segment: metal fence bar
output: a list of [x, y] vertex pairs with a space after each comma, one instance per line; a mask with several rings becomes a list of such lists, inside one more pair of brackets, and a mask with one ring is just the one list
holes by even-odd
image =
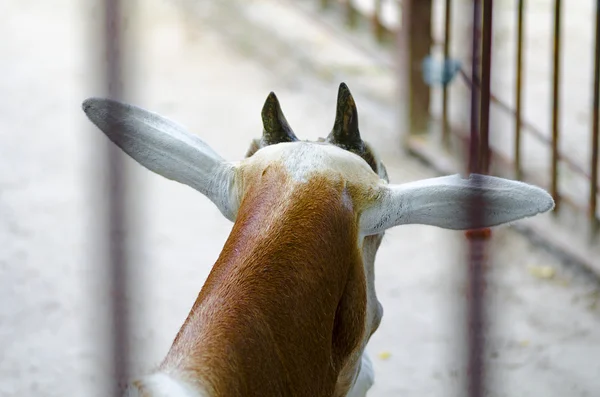
[[[485, 292], [485, 275], [487, 244], [491, 234], [489, 229], [467, 232], [469, 254], [468, 259], [468, 338], [469, 342], [468, 351], [468, 387], [467, 396], [472, 397], [483, 397], [485, 388], [484, 348], [485, 344], [485, 335], [484, 331], [486, 307]], [[472, 218], [481, 219], [483, 215], [480, 202], [476, 198], [472, 203]]]
[[479, 160], [479, 172], [487, 174], [489, 167], [489, 146], [490, 114], [491, 78], [491, 57], [493, 18], [493, 0], [484, 0], [483, 15], [482, 55], [482, 72], [482, 79], [480, 115], [480, 137]]
[[[442, 94], [442, 141], [445, 146], [449, 144], [450, 135], [448, 119], [448, 114], [449, 108], [448, 99], [449, 93], [447, 85], [444, 84]], [[451, 16], [452, 4], [452, 0], [445, 0], [445, 11], [444, 34], [444, 60], [449, 59], [450, 48]]]
[[[112, 394], [116, 396], [121, 395], [119, 381], [126, 381], [129, 374], [128, 367], [129, 360], [128, 323], [125, 300], [128, 283], [127, 277], [126, 242], [124, 234], [125, 228], [125, 207], [126, 185], [122, 155], [116, 146], [107, 140], [106, 154], [107, 158], [109, 190], [107, 199], [108, 225], [106, 238], [108, 253], [110, 274], [108, 282], [110, 292], [112, 317], [109, 321], [111, 334], [110, 346], [114, 378]], [[114, 99], [119, 99], [123, 96], [122, 79], [122, 40], [120, 27], [122, 4], [120, 0], [104, 0], [105, 17], [104, 24], [104, 34], [106, 57], [106, 72], [105, 76], [108, 96]]]
[[514, 165], [516, 178], [520, 180], [522, 177], [521, 152], [522, 102], [523, 65], [523, 42], [524, 8], [525, 0], [519, 0], [517, 14], [517, 44], [516, 67], [515, 112], [515, 132], [514, 155], [515, 163]]
[[[471, 92], [471, 128], [470, 139], [471, 137], [469, 156], [469, 172], [478, 172], [479, 158], [479, 127], [480, 91], [474, 88]], [[481, 18], [481, 0], [473, 0], [472, 45], [472, 55], [471, 80], [475, 82], [480, 82], [480, 42], [479, 38], [480, 34]]]
[[593, 116], [592, 129], [591, 133], [592, 137], [592, 154], [591, 159], [590, 200], [590, 204], [589, 214], [593, 232], [596, 232], [598, 228], [598, 220], [596, 214], [597, 207], [598, 161], [600, 119], [599, 121], [600, 93], [600, 0], [596, 0], [595, 43], [594, 66], [594, 83], [593, 106], [592, 112]]
[[551, 193], [555, 203], [555, 209], [554, 214], [557, 214], [560, 207], [560, 201], [558, 185], [558, 174], [559, 152], [558, 148], [559, 138], [559, 120], [560, 86], [560, 53], [561, 13], [561, 0], [555, 0], [554, 17], [554, 33], [553, 38], [554, 42], [553, 61], [553, 84], [552, 107], [553, 111], [552, 120], [552, 144]]
[[[469, 155], [469, 171], [473, 173], [487, 173], [487, 165], [489, 161], [489, 116], [490, 94], [492, 0], [484, 0], [483, 17], [483, 27], [481, 18], [482, 12], [482, 5], [481, 0], [473, 0], [472, 51], [472, 81], [482, 81], [481, 93], [477, 90], [472, 90], [471, 103], [471, 138]], [[469, 253], [468, 258], [468, 321], [467, 325], [468, 345], [468, 386], [467, 395], [471, 397], [482, 397], [485, 389], [484, 349], [485, 345], [485, 311], [486, 307], [485, 292], [485, 265], [487, 246], [487, 241], [491, 235], [489, 229], [480, 230], [467, 232]], [[474, 197], [470, 205], [470, 213], [474, 224], [481, 224], [484, 216], [484, 203], [480, 197]], [[480, 40], [480, 34], [483, 29], [483, 44]], [[482, 53], [480, 58], [480, 49]]]

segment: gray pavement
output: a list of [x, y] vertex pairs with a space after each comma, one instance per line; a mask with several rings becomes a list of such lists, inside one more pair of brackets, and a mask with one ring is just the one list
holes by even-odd
[[[22, 0], [0, 3], [7, 22], [0, 25], [2, 61], [0, 65], [0, 264], [0, 396], [102, 396], [109, 377], [106, 322], [109, 296], [101, 283], [106, 274], [101, 248], [95, 244], [103, 229], [102, 198], [107, 188], [101, 155], [106, 141], [86, 120], [79, 106], [84, 97], [103, 94], [96, 76], [104, 62], [93, 40], [100, 21], [98, 4], [66, 0], [42, 3]], [[148, 0], [132, 3], [127, 14], [128, 100], [179, 121], [200, 136], [227, 159], [238, 159], [261, 130], [260, 109], [269, 91], [276, 90], [288, 120], [299, 136], [312, 139], [326, 134], [333, 123], [336, 91], [339, 81], [347, 81], [358, 102], [362, 135], [383, 153], [393, 183], [434, 176], [433, 172], [401, 154], [393, 103], [394, 77], [347, 44], [338, 41], [284, 3], [272, 0], [205, 2]], [[598, 283], [578, 269], [560, 264], [548, 253], [534, 246], [507, 227], [495, 232], [489, 282], [491, 331], [488, 358], [491, 396], [600, 396], [600, 316]], [[406, 226], [389, 231], [382, 245], [376, 266], [377, 289], [386, 314], [369, 347], [375, 365], [376, 383], [369, 396], [427, 396], [460, 395], [466, 373], [460, 355], [464, 338], [465, 269], [462, 234], [423, 226]], [[133, 226], [127, 232], [134, 285], [128, 297], [132, 322], [133, 366], [135, 374], [151, 369], [164, 356], [232, 227], [206, 198], [189, 188], [158, 177], [126, 159], [129, 182], [128, 216]]]

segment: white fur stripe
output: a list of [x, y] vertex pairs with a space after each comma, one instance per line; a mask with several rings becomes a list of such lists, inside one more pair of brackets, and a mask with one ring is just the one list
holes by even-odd
[[[159, 372], [140, 379], [130, 384], [123, 397], [208, 397], [208, 394], [195, 389], [182, 381], [173, 377], [173, 376]], [[135, 385], [137, 384], [141, 385], [142, 390]]]

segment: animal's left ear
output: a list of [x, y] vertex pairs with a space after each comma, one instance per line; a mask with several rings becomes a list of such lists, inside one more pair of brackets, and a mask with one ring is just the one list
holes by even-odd
[[[371, 207], [366, 209], [360, 216], [360, 228], [362, 233], [366, 235], [378, 234], [389, 228], [404, 224], [419, 224], [437, 226], [445, 229], [462, 230], [475, 229], [500, 225], [546, 212], [554, 208], [554, 201], [546, 191], [538, 187], [521, 182], [496, 177], [473, 174], [466, 180], [459, 175], [455, 175], [428, 179], [400, 185], [382, 185], [380, 194]], [[479, 220], [472, 217], [473, 205], [479, 205], [483, 212]]]
[[132, 105], [104, 98], [89, 98], [83, 102], [82, 107], [88, 117], [111, 141], [144, 167], [164, 177], [187, 185], [197, 190], [210, 199], [229, 220], [234, 221], [236, 216], [239, 204], [237, 196], [236, 179], [236, 165], [226, 161], [197, 136], [170, 120], [157, 114]]

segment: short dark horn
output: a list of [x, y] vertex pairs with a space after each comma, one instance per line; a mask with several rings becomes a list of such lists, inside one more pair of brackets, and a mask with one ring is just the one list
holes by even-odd
[[290, 142], [297, 141], [298, 139], [289, 125], [282, 111], [278, 100], [275, 94], [271, 92], [266, 100], [262, 110], [263, 130], [262, 144], [266, 146], [283, 142]]
[[355, 102], [350, 91], [345, 83], [341, 83], [338, 92], [336, 116], [333, 128], [326, 141], [348, 150], [359, 152], [364, 151], [364, 145], [359, 132], [357, 110]]

